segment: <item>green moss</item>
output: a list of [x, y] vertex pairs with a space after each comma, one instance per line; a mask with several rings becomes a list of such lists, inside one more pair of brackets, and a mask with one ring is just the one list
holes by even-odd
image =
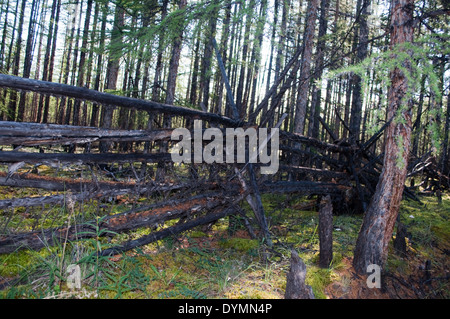
[[26, 250], [20, 250], [16, 252], [10, 254], [0, 255], [0, 277], [15, 277], [28, 270], [38, 263], [42, 261], [42, 259], [47, 257], [51, 254], [47, 249], [43, 249], [38, 252]]
[[201, 231], [193, 231], [191, 232], [190, 233], [190, 237], [195, 238], [199, 238], [205, 237], [209, 236], [205, 233]]
[[242, 252], [249, 252], [249, 251], [257, 248], [259, 244], [257, 240], [253, 240], [244, 238], [231, 238], [220, 242], [220, 246], [227, 249], [231, 248]]
[[311, 286], [316, 299], [326, 299], [325, 289], [332, 281], [331, 277], [331, 273], [332, 273], [330, 269], [323, 269], [316, 266], [307, 267], [306, 284]]

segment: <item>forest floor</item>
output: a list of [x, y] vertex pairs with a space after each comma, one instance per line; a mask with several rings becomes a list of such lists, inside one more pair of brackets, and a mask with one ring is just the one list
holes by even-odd
[[[333, 250], [334, 256], [331, 266], [326, 269], [318, 267], [319, 242], [318, 235], [318, 214], [315, 208], [316, 198], [299, 198], [294, 196], [264, 195], [263, 201], [274, 243], [273, 248], [269, 249], [256, 239], [251, 239], [241, 220], [237, 217], [231, 225], [227, 217], [208, 227], [200, 227], [118, 256], [89, 258], [96, 248], [101, 248], [149, 233], [145, 229], [117, 236], [112, 239], [95, 238], [76, 243], [66, 242], [54, 247], [47, 247], [38, 252], [23, 250], [0, 256], [0, 298], [175, 298], [280, 299], [284, 297], [291, 248], [296, 249], [307, 266], [307, 284], [311, 285], [316, 298], [327, 299], [412, 299], [448, 299], [450, 295], [449, 269], [450, 237], [450, 194], [444, 194], [440, 204], [435, 197], [421, 197], [422, 203], [406, 200], [402, 202], [400, 217], [408, 230], [406, 255], [400, 257], [391, 246], [385, 271], [382, 275], [382, 289], [366, 287], [367, 276], [357, 275], [352, 266], [353, 251], [363, 216], [344, 212], [334, 212]], [[67, 288], [67, 266], [75, 261], [81, 266], [82, 289], [72, 291]], [[23, 196], [18, 189], [2, 187], [0, 191], [1, 197]], [[113, 203], [117, 209], [127, 204], [125, 199]], [[19, 214], [26, 214], [30, 212], [17, 210]], [[250, 211], [244, 204], [243, 209]]]

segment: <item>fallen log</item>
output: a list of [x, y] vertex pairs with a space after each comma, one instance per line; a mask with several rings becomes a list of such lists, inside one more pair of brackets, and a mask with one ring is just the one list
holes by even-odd
[[140, 162], [155, 163], [172, 161], [171, 154], [169, 153], [129, 153], [125, 154], [119, 153], [113, 153], [93, 154], [85, 153], [81, 154], [75, 153], [76, 154], [64, 153], [34, 153], [14, 151], [0, 151], [0, 162], [9, 163], [23, 162], [36, 164], [37, 163], [45, 163], [53, 166], [58, 165], [61, 163], [73, 163], [77, 164], [90, 163], [121, 163]]
[[[78, 192], [93, 191], [97, 189], [107, 190], [134, 189], [139, 185], [134, 182], [123, 182], [101, 181], [95, 181], [84, 179], [58, 178], [38, 175], [30, 173], [17, 173], [8, 178], [6, 172], [0, 172], [0, 186], [18, 187], [22, 188], [26, 187], [42, 189], [53, 191], [69, 191]], [[156, 185], [162, 186], [160, 183]]]
[[100, 253], [103, 256], [111, 256], [131, 250], [137, 247], [143, 246], [165, 238], [171, 236], [175, 235], [198, 226], [208, 224], [235, 213], [238, 213], [238, 209], [233, 206], [237, 205], [244, 198], [249, 194], [245, 193], [239, 196], [224, 208], [223, 207], [217, 208], [214, 212], [198, 218], [158, 231], [134, 240], [129, 241], [119, 246], [112, 247], [105, 250]]
[[321, 141], [315, 138], [304, 136], [297, 133], [292, 133], [284, 131], [280, 131], [280, 140], [288, 140], [307, 145], [322, 149], [333, 152], [342, 153], [348, 153], [353, 152], [358, 150], [358, 147], [355, 145], [346, 145], [344, 146], [336, 144], [332, 144]]
[[322, 182], [302, 181], [279, 181], [275, 182], [265, 182], [261, 184], [260, 189], [262, 193], [298, 193], [304, 195], [324, 195], [331, 194], [342, 195], [343, 193], [352, 189], [353, 187], [342, 184]]
[[31, 91], [43, 94], [59, 96], [64, 96], [82, 100], [89, 100], [101, 104], [111, 106], [117, 106], [150, 112], [158, 112], [172, 115], [185, 116], [196, 118], [233, 127], [241, 126], [242, 122], [238, 120], [234, 120], [224, 116], [214, 113], [210, 113], [184, 107], [169, 105], [147, 100], [125, 97], [101, 92], [86, 88], [51, 82], [36, 80], [3, 74], [0, 74], [0, 87], [4, 87], [18, 90]]
[[145, 142], [168, 139], [171, 135], [172, 129], [152, 130], [120, 130], [106, 129], [91, 127], [49, 124], [29, 123], [22, 122], [0, 121], [0, 145], [8, 145], [10, 144], [28, 146], [49, 145], [66, 145], [80, 143], [87, 143], [91, 142], [112, 140], [116, 142], [132, 142], [141, 141]]
[[285, 171], [299, 172], [314, 176], [327, 177], [325, 178], [334, 179], [349, 179], [349, 175], [347, 173], [343, 172], [328, 170], [313, 168], [297, 166], [281, 165], [280, 164], [279, 169]]
[[[26, 187], [42, 189], [51, 191], [70, 192], [74, 201], [89, 200], [93, 199], [97, 200], [108, 197], [115, 197], [127, 194], [150, 196], [161, 192], [176, 191], [185, 189], [194, 190], [211, 191], [219, 189], [219, 185], [214, 182], [195, 181], [180, 183], [162, 183], [148, 182], [149, 183], [129, 182], [95, 181], [83, 179], [55, 178], [40, 176], [33, 174], [16, 174], [6, 180], [6, 173], [0, 171], [0, 186], [18, 187], [22, 188]], [[69, 194], [62, 194], [34, 197], [16, 198], [0, 200], [0, 209], [3, 209], [22, 206], [24, 207], [39, 206], [49, 204], [62, 204]], [[228, 185], [227, 189], [232, 191], [236, 189], [236, 185]]]
[[306, 156], [313, 159], [317, 161], [321, 161], [332, 167], [336, 170], [341, 170], [342, 172], [345, 168], [345, 163], [331, 157], [325, 156], [321, 154], [299, 149], [297, 148], [290, 147], [286, 145], [280, 145], [279, 148], [283, 153], [287, 153], [287, 156], [290, 156], [292, 154], [297, 155]]
[[192, 186], [192, 183], [185, 183], [181, 184], [165, 185], [147, 187], [137, 187], [133, 188], [100, 190], [94, 191], [89, 191], [78, 193], [63, 194], [43, 196], [33, 197], [16, 198], [0, 200], [0, 210], [18, 207], [30, 207], [48, 205], [63, 205], [69, 197], [75, 202], [94, 200], [101, 200], [105, 198], [114, 199], [121, 195], [136, 194], [149, 196], [154, 193], [172, 191], [172, 190], [187, 189]]
[[203, 210], [211, 210], [219, 206], [223, 206], [231, 200], [221, 193], [199, 195], [191, 198], [179, 200], [173, 200], [120, 213], [100, 219], [98, 226], [98, 230], [96, 230], [97, 222], [93, 221], [67, 227], [65, 226], [31, 232], [8, 235], [0, 235], [0, 254], [9, 253], [22, 249], [27, 249], [38, 250], [47, 246], [52, 246], [59, 242], [70, 241], [75, 241], [87, 238], [92, 238], [98, 236], [113, 236], [119, 233], [130, 231], [143, 227], [155, 227], [169, 220], [200, 213]]

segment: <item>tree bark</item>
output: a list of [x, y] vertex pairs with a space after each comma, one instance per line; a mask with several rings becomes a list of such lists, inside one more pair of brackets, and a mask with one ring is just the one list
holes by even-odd
[[328, 195], [324, 197], [323, 196], [320, 204], [319, 217], [319, 244], [320, 248], [319, 257], [319, 263], [320, 267], [324, 268], [328, 268], [332, 262], [333, 256], [333, 240], [332, 236], [333, 226], [333, 209], [331, 199], [332, 198]]
[[[107, 67], [106, 74], [106, 82], [105, 89], [115, 91], [117, 86], [117, 82], [119, 69], [119, 65], [121, 56], [122, 48], [122, 31], [121, 29], [124, 25], [124, 9], [117, 5], [115, 11], [114, 26], [112, 31], [110, 47], [110, 54]], [[107, 128], [111, 128], [112, 124], [114, 109], [112, 105], [104, 105], [102, 119], [101, 127]], [[109, 142], [108, 143], [101, 144], [101, 148], [102, 152], [107, 152], [110, 146]]]
[[306, 266], [295, 250], [292, 250], [291, 253], [290, 269], [287, 275], [285, 295], [285, 299], [315, 299], [311, 286], [306, 285]]
[[[18, 36], [16, 44], [16, 49], [14, 54], [13, 67], [13, 75], [18, 76], [19, 72], [20, 61], [22, 42], [22, 36], [24, 19], [26, 0], [23, 0], [21, 6], [19, 18], [19, 23], [17, 31]], [[17, 99], [17, 95], [18, 95], [16, 91], [12, 91], [10, 94], [8, 107], [7, 114], [7, 119], [10, 121], [14, 121], [16, 118]]]
[[[82, 87], [85, 83], [85, 77], [86, 67], [85, 67], [88, 42], [88, 37], [90, 21], [91, 13], [93, 2], [92, 0], [87, 0], [87, 6], [84, 26], [82, 40], [82, 47], [78, 64], [77, 86]], [[80, 106], [82, 102], [79, 100], [75, 100], [73, 108], [73, 125], [80, 125]]]
[[[103, 60], [103, 53], [105, 46], [106, 23], [107, 17], [107, 12], [106, 8], [102, 8], [102, 21], [100, 29], [99, 50], [100, 52], [97, 57], [97, 63], [96, 74], [94, 82], [94, 90], [99, 91], [100, 89], [100, 82], [102, 70]], [[97, 126], [98, 124], [99, 107], [97, 103], [93, 103], [91, 114], [90, 126]]]
[[[184, 25], [180, 25], [176, 32], [178, 32], [174, 40], [171, 56], [169, 64], [169, 69], [167, 89], [165, 103], [169, 105], [173, 105], [175, 100], [176, 83], [177, 79], [182, 45], [184, 29]], [[167, 128], [171, 127], [171, 115], [165, 115], [164, 120], [163, 127]], [[186, 6], [187, 3], [186, 0], [181, 0], [179, 3], [179, 10], [183, 10]]]
[[319, 0], [313, 0], [308, 2], [307, 18], [305, 24], [304, 40], [303, 48], [302, 63], [300, 71], [300, 75], [297, 101], [295, 118], [294, 119], [294, 132], [300, 134], [304, 134], [304, 130], [306, 115], [306, 111], [308, 102], [309, 82], [312, 58], [313, 42], [314, 38], [317, 13], [319, 4]]
[[[352, 81], [353, 83], [353, 98], [351, 110], [350, 123], [350, 127], [352, 134], [350, 137], [353, 142], [356, 142], [360, 140], [361, 123], [362, 115], [363, 98], [361, 95], [362, 81], [360, 75], [353, 75]], [[368, 45], [368, 38], [369, 30], [367, 21], [368, 17], [368, 11], [370, 4], [370, 0], [362, 0], [362, 5], [359, 17], [359, 36], [357, 50], [357, 62], [361, 62], [365, 59], [367, 55]]]
[[[391, 84], [388, 95], [388, 106], [387, 117], [401, 116], [401, 120], [391, 122], [386, 131], [385, 142], [385, 152], [382, 172], [374, 194], [364, 217], [363, 223], [357, 239], [353, 263], [356, 271], [361, 274], [366, 274], [367, 268], [370, 264], [375, 264], [383, 268], [386, 261], [388, 250], [388, 244], [391, 239], [401, 200], [407, 171], [411, 132], [411, 118], [410, 101], [404, 101], [408, 86], [407, 78], [399, 68], [395, 68], [390, 74]], [[414, 4], [414, 0], [392, 0], [391, 7], [391, 48], [405, 42], [413, 42], [413, 28], [412, 23]], [[408, 69], [409, 61], [405, 61], [403, 66]]]
[[[155, 69], [153, 85], [152, 92], [152, 101], [160, 102], [161, 75], [162, 73], [163, 63], [162, 59], [163, 59], [164, 46], [165, 34], [166, 33], [162, 32], [159, 34], [158, 45], [158, 50], [157, 61]], [[168, 0], [163, 0], [161, 10], [161, 22], [165, 19], [167, 15]]]
[[317, 84], [313, 84], [312, 93], [311, 107], [309, 127], [309, 132], [308, 136], [315, 138], [319, 138], [319, 119], [320, 115], [321, 95], [322, 88], [321, 81], [324, 66], [325, 44], [324, 36], [325, 36], [327, 32], [328, 22], [327, 16], [328, 14], [330, 2], [329, 0], [321, 0], [320, 9], [319, 25], [318, 40], [316, 57], [315, 61], [315, 65], [314, 80], [319, 82]]

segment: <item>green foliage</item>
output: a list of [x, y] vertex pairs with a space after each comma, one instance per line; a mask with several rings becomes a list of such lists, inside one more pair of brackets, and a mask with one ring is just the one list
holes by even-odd
[[[423, 36], [415, 40], [414, 43], [405, 42], [398, 45], [389, 50], [382, 52], [375, 52], [359, 63], [334, 70], [329, 72], [328, 78], [332, 78], [344, 73], [353, 73], [359, 75], [362, 80], [362, 95], [366, 91], [371, 80], [371, 74], [377, 76], [375, 80], [379, 82], [383, 88], [383, 92], [387, 92], [390, 85], [392, 71], [396, 69], [400, 70], [407, 80], [407, 87], [403, 98], [403, 102], [395, 115], [394, 121], [398, 123], [404, 122], [403, 112], [409, 112], [412, 104], [411, 102], [420, 90], [420, 85], [423, 75], [427, 78], [428, 89], [438, 100], [442, 98], [442, 92], [439, 86], [440, 82], [431, 57], [438, 55], [446, 55], [450, 54], [450, 35], [441, 34], [438, 36]], [[430, 125], [427, 126], [432, 138], [435, 153], [439, 153], [441, 144], [440, 137], [440, 129], [435, 119], [442, 117], [442, 109], [435, 108], [429, 111], [430, 117]], [[378, 130], [382, 124], [379, 120], [382, 117], [378, 113], [372, 122], [367, 126], [372, 128], [372, 132]], [[383, 94], [382, 104], [386, 107], [387, 101]]]

